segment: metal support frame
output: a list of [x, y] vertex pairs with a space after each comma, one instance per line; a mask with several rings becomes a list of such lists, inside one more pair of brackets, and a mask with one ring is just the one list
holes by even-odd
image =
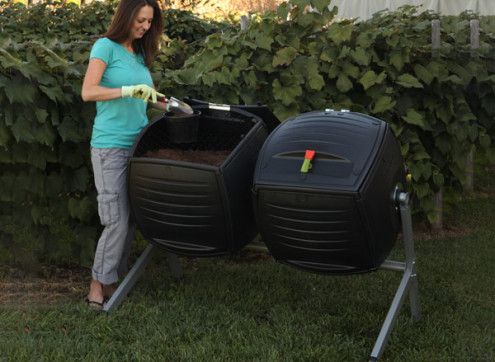
[[[108, 302], [103, 306], [103, 311], [110, 312], [115, 309], [121, 304], [123, 300], [134, 286], [135, 284], [154, 254], [157, 248], [155, 245], [150, 243], [137, 260], [122, 282], [120, 284]], [[167, 253], [167, 263], [173, 277], [180, 278], [183, 276], [183, 271], [178, 256], [171, 253]]]
[[414, 321], [420, 320], [420, 310], [418, 298], [418, 286], [413, 236], [411, 213], [409, 206], [409, 195], [404, 192], [399, 192], [395, 194], [395, 200], [399, 205], [402, 225], [403, 241], [405, 252], [405, 262], [386, 260], [381, 266], [382, 269], [404, 272], [400, 283], [381, 329], [370, 356], [370, 361], [377, 361], [382, 354], [386, 345], [406, 297], [409, 293], [411, 315]]
[[[370, 356], [370, 361], [377, 361], [381, 356], [387, 343], [403, 304], [408, 294], [410, 301], [410, 307], [412, 318], [416, 321], [420, 319], [420, 310], [418, 298], [418, 286], [413, 236], [411, 213], [409, 206], [409, 195], [404, 192], [395, 192], [393, 199], [399, 205], [402, 227], [403, 239], [403, 243], [405, 251], [405, 262], [389, 260], [385, 260], [380, 267], [381, 269], [404, 272], [398, 288], [392, 302], [373, 349]], [[103, 311], [110, 312], [119, 306], [135, 284], [158, 247], [150, 243], [146, 248], [115, 292], [110, 300], [104, 306]], [[180, 261], [175, 254], [167, 253], [167, 263], [172, 275], [176, 278], [181, 278], [183, 273]], [[269, 251], [260, 241], [256, 241], [246, 247], [250, 249], [258, 251]]]

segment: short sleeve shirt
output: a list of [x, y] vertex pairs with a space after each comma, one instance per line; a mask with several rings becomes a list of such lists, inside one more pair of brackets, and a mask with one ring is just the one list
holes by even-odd
[[[91, 141], [91, 146], [95, 148], [131, 148], [137, 136], [148, 122], [146, 111], [146, 103], [139, 99], [129, 98], [120, 98], [107, 101], [96, 102], [97, 113], [94, 122]], [[111, 88], [118, 88], [125, 86], [143, 84], [153, 86], [151, 75], [145, 64], [142, 56], [130, 52], [122, 45], [107, 38], [100, 38], [93, 44], [89, 59], [98, 58], [107, 64], [99, 86]]]

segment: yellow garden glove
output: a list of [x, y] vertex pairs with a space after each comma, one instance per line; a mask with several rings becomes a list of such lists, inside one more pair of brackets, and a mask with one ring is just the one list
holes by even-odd
[[157, 102], [157, 96], [162, 97], [166, 96], [158, 92], [153, 88], [147, 85], [143, 84], [131, 86], [122, 86], [121, 90], [122, 98], [128, 97], [133, 98], [142, 99], [145, 103], [151, 100], [152, 104]]

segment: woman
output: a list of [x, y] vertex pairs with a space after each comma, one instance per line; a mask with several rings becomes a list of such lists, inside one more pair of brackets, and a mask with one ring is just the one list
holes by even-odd
[[[161, 12], [156, 0], [121, 0], [108, 31], [93, 45], [88, 66], [83, 83], [81, 93], [83, 101], [96, 101], [97, 112], [94, 123], [91, 141], [91, 156], [97, 193], [98, 211], [104, 229], [98, 242], [92, 272], [92, 280], [86, 301], [91, 308], [101, 309], [105, 300], [111, 296], [118, 280], [127, 270], [127, 262], [131, 242], [134, 237], [134, 227], [131, 221], [127, 191], [127, 165], [130, 149], [139, 133], [147, 123], [146, 106], [149, 101], [151, 106], [166, 111], [165, 96], [154, 90], [149, 69], [158, 50], [160, 37], [163, 29]], [[157, 103], [157, 97], [163, 100]]]

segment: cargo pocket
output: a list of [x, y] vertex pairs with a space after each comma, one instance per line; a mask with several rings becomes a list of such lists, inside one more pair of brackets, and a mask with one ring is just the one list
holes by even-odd
[[98, 211], [100, 219], [102, 225], [105, 226], [115, 223], [119, 220], [119, 213], [118, 194], [101, 194], [97, 196], [98, 206]]

